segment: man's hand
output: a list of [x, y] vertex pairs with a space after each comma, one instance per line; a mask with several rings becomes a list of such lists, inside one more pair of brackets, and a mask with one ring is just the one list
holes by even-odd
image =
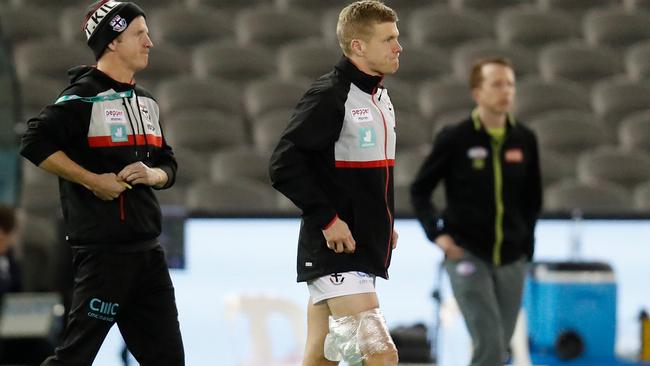
[[132, 185], [139, 184], [144, 184], [150, 186], [162, 187], [166, 183], [167, 179], [166, 174], [160, 168], [151, 168], [141, 162], [135, 162], [124, 167], [117, 175], [120, 179]]
[[454, 239], [450, 235], [444, 234], [436, 237], [436, 243], [443, 251], [448, 259], [453, 260], [458, 260], [463, 256], [464, 252], [463, 248], [457, 245]]
[[332, 225], [328, 228], [322, 231], [327, 243], [327, 247], [337, 253], [353, 253], [355, 250], [356, 243], [347, 225], [344, 221], [337, 217]]
[[398, 237], [399, 237], [398, 233], [393, 229], [392, 234], [392, 249], [395, 249], [397, 246]]
[[100, 174], [94, 176], [91, 183], [85, 186], [92, 191], [94, 195], [103, 200], [112, 200], [118, 197], [126, 188], [126, 186], [122, 180], [114, 173], [106, 173]]

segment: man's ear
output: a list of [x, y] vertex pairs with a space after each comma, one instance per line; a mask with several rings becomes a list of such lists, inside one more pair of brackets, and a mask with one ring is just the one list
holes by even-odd
[[110, 42], [107, 46], [107, 49], [111, 51], [115, 51], [116, 49], [116, 45], [118, 41], [116, 37], [115, 39]]
[[357, 56], [362, 57], [365, 53], [365, 46], [362, 40], [358, 39], [353, 39], [351, 42], [351, 46], [350, 48], [352, 53]]

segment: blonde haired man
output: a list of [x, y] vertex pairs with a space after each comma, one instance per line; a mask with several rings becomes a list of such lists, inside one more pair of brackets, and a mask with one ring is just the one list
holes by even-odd
[[397, 72], [402, 48], [398, 41], [397, 14], [381, 2], [365, 0], [350, 4], [341, 11], [337, 27], [337, 36], [344, 55], [332, 71], [316, 80], [299, 101], [271, 159], [270, 174], [273, 186], [293, 201], [302, 211], [297, 261], [298, 281], [307, 283], [310, 294], [308, 309], [308, 333], [303, 366], [336, 365], [341, 358], [350, 364], [377, 365], [396, 365], [398, 360], [396, 348], [388, 332], [375, 291], [375, 276], [387, 278], [387, 271], [397, 239], [393, 226], [393, 171], [395, 151], [395, 113], [386, 89], [382, 85], [383, 76]]

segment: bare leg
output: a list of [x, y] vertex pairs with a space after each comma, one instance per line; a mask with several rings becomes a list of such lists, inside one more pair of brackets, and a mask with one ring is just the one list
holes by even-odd
[[[329, 311], [335, 318], [346, 316], [355, 315], [365, 311], [371, 310], [380, 307], [376, 293], [372, 292], [338, 297], [327, 300]], [[389, 349], [384, 352], [371, 354], [363, 363], [364, 366], [395, 366], [398, 362], [398, 358], [397, 349], [392, 345]], [[326, 329], [328, 325], [326, 320]]]
[[329, 308], [326, 302], [322, 302], [316, 305], [313, 304], [310, 297], [308, 305], [307, 320], [307, 336], [304, 356], [302, 366], [337, 366], [338, 362], [330, 361], [324, 358], [324, 341], [329, 329], [329, 325], [328, 321], [330, 314]]

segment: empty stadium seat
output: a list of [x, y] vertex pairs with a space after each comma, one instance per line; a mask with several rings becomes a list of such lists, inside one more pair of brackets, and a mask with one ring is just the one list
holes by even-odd
[[67, 73], [68, 69], [80, 65], [89, 65], [94, 63], [94, 58], [90, 49], [83, 44], [63, 44], [57, 39], [45, 39], [47, 40], [32, 41], [23, 43], [16, 48], [14, 54], [17, 75], [21, 79], [29, 77], [43, 77], [60, 80], [62, 82], [68, 82], [69, 80]]
[[62, 90], [67, 84], [60, 81], [47, 78], [39, 77], [26, 77], [19, 81], [19, 84], [21, 92], [21, 105], [22, 117], [25, 123], [30, 118], [36, 116], [46, 105], [53, 104]]
[[627, 75], [634, 80], [641, 81], [646, 81], [650, 79], [650, 41], [644, 41], [631, 46], [625, 54], [625, 66]]
[[212, 8], [190, 8], [183, 6], [174, 6], [170, 7], [163, 7], [150, 12], [148, 19], [148, 24], [154, 45], [169, 43], [175, 46], [183, 48], [190, 48], [205, 41], [216, 41], [222, 39], [233, 39], [234, 35], [232, 23], [232, 20], [224, 14], [217, 11]]
[[59, 33], [62, 39], [66, 43], [75, 43], [84, 45], [86, 41], [85, 33], [82, 28], [82, 24], [85, 16], [86, 10], [84, 7], [68, 6], [61, 10], [58, 21]]
[[421, 115], [411, 113], [399, 112], [398, 111], [396, 125], [395, 127], [397, 150], [413, 148], [424, 145], [432, 141], [429, 132], [431, 128], [431, 123], [426, 123]]
[[183, 76], [179, 77], [166, 79], [160, 83], [154, 95], [157, 99], [160, 106], [162, 118], [168, 118], [173, 114], [187, 110], [200, 109], [214, 109], [224, 114], [237, 115], [243, 115], [241, 99], [241, 89], [236, 85], [220, 79], [212, 78], [204, 78], [200, 79], [189, 76]]
[[384, 79], [383, 84], [386, 88], [391, 101], [396, 111], [398, 122], [402, 113], [415, 114], [420, 114], [419, 104], [417, 99], [413, 94], [413, 90], [414, 86], [412, 82], [402, 80], [393, 76], [389, 76]]
[[446, 7], [436, 7], [415, 12], [407, 23], [409, 38], [413, 42], [413, 46], [425, 45], [426, 44], [445, 48], [452, 47], [457, 44], [473, 39], [488, 38], [493, 36], [492, 24], [482, 16], [470, 10], [458, 11], [450, 9]]
[[[54, 12], [60, 8], [60, 4], [54, 1], [50, 0], [5, 0], [10, 5], [16, 7], [36, 7], [47, 10], [49, 12]], [[67, 0], [66, 3], [79, 7], [83, 9], [89, 5], [89, 2], [84, 0]]]
[[399, 58], [399, 69], [394, 77], [413, 83], [422, 81], [428, 79], [437, 78], [444, 75], [448, 75], [450, 68], [448, 57], [444, 51], [435, 47], [426, 45], [411, 48], [401, 54]]
[[281, 134], [285, 129], [289, 122], [292, 110], [290, 108], [285, 110], [277, 110], [267, 113], [256, 118], [251, 121], [252, 138], [254, 146], [261, 151], [270, 151], [275, 148], [279, 140]]
[[276, 109], [289, 109], [294, 107], [307, 89], [308, 83], [304, 81], [296, 80], [282, 80], [275, 78], [268, 78], [270, 79], [261, 80], [250, 83], [245, 89], [243, 97], [243, 102], [247, 115], [253, 119], [263, 114]]
[[604, 182], [581, 183], [576, 180], [570, 179], [553, 184], [544, 190], [544, 208], [546, 212], [557, 213], [570, 213], [576, 209], [581, 211], [583, 215], [608, 215], [629, 213], [633, 211], [633, 204], [631, 194], [624, 188], [615, 184]]
[[313, 80], [330, 71], [342, 56], [342, 52], [338, 46], [328, 44], [319, 39], [310, 39], [302, 41], [293, 42], [280, 48], [277, 55], [277, 60], [278, 70], [280, 77], [290, 80], [298, 78], [305, 78]]
[[505, 9], [498, 14], [495, 21], [495, 29], [498, 40], [502, 43], [523, 46], [533, 50], [536, 50], [545, 45], [554, 42], [575, 39], [580, 37], [579, 28], [569, 14], [556, 10], [550, 10], [546, 11], [532, 6], [518, 6]]
[[271, 4], [271, 0], [186, 0], [188, 7], [210, 7], [217, 10], [226, 12], [233, 15], [238, 11], [242, 9], [253, 7], [264, 4]]
[[521, 4], [522, 0], [449, 0], [450, 6], [455, 9], [460, 10], [471, 9], [479, 12], [484, 13], [492, 14], [506, 7]]
[[395, 160], [394, 177], [396, 185], [407, 185], [411, 184], [419, 170], [423, 162], [429, 153], [432, 145], [429, 143], [405, 149], [397, 150]]
[[650, 181], [646, 181], [636, 186], [633, 192], [634, 205], [638, 210], [647, 214], [650, 210]]
[[190, 69], [190, 56], [183, 50], [170, 44], [161, 44], [154, 47], [150, 50], [148, 64], [145, 69], [137, 73], [135, 77], [138, 84], [150, 90], [154, 89], [158, 83], [165, 79], [188, 74]]
[[310, 13], [296, 9], [291, 9], [281, 10], [268, 6], [244, 9], [236, 16], [234, 27], [237, 41], [242, 45], [257, 44], [273, 49], [278, 47], [298, 40], [311, 38], [319, 36], [319, 31], [317, 19]]
[[250, 147], [235, 147], [233, 148], [221, 150], [212, 154], [209, 165], [209, 173], [210, 179], [214, 182], [218, 182], [231, 179], [242, 178], [248, 179], [265, 184], [269, 184], [268, 170], [270, 155], [268, 152], [262, 152]]
[[419, 101], [421, 113], [424, 117], [434, 119], [439, 115], [446, 112], [457, 111], [465, 111], [469, 114], [475, 104], [471, 96], [471, 92], [467, 83], [453, 79], [441, 79], [423, 83], [417, 97]]
[[317, 13], [330, 9], [341, 9], [350, 3], [348, 0], [279, 0], [274, 0], [275, 4], [277, 8], [282, 10], [295, 9], [299, 9], [303, 10], [310, 11]]
[[[16, 45], [29, 40], [39, 40], [49, 37], [57, 33], [56, 17], [53, 17], [47, 10], [36, 7], [27, 6], [21, 7], [12, 7], [6, 6], [0, 8], [0, 20], [1, 18], [0, 27], [3, 37], [11, 44]], [[78, 24], [81, 28], [81, 19]]]
[[589, 11], [585, 16], [583, 20], [583, 31], [586, 40], [589, 44], [597, 46], [606, 46], [621, 49], [640, 41], [646, 40], [650, 39], [650, 14], [640, 11], [632, 12], [626, 11], [620, 7], [616, 9], [597, 9]]
[[563, 180], [576, 178], [575, 175], [575, 159], [569, 159], [561, 153], [556, 152], [549, 148], [543, 147], [539, 150], [540, 158], [540, 167], [542, 178], [542, 183], [544, 187]]
[[193, 67], [194, 73], [197, 77], [202, 78], [213, 76], [222, 78], [233, 82], [242, 83], [265, 77], [274, 73], [276, 69], [273, 56], [268, 50], [258, 46], [241, 46], [228, 41], [204, 43], [196, 48], [193, 55]]
[[616, 78], [614, 79], [601, 81], [594, 86], [592, 90], [592, 107], [599, 118], [603, 120], [612, 133], [615, 133], [618, 123], [627, 116], [635, 112], [649, 108], [650, 94], [650, 85], [643, 83], [631, 81], [625, 78]]
[[221, 148], [236, 145], [241, 145], [247, 143], [246, 133], [243, 122], [237, 117], [230, 115], [223, 115], [213, 110], [194, 110], [181, 112], [166, 120], [165, 133], [167, 139], [171, 145], [178, 148], [193, 149], [202, 152], [216, 151]]
[[175, 185], [187, 186], [190, 184], [205, 178], [209, 173], [209, 168], [206, 163], [213, 152], [211, 150], [203, 151], [198, 151], [191, 148], [193, 147], [183, 147], [171, 144], [173, 142], [167, 141], [172, 145], [173, 151], [179, 167], [176, 177], [176, 181]]
[[607, 143], [608, 139], [608, 134], [605, 128], [596, 121], [593, 115], [586, 112], [564, 111], [546, 113], [530, 120], [528, 124], [535, 132], [537, 136], [541, 150], [549, 149], [563, 154], [567, 160], [574, 161], [581, 152], [592, 149]]
[[618, 149], [602, 147], [595, 150], [584, 152], [577, 161], [577, 175], [579, 180], [583, 182], [598, 182], [602, 181], [613, 182], [626, 188], [630, 189], [642, 182], [650, 179], [650, 158], [645, 154], [638, 152], [628, 152]]
[[269, 185], [240, 178], [230, 180], [215, 182], [206, 181], [195, 182], [188, 188], [186, 200], [187, 208], [190, 212], [212, 215], [244, 215], [249, 214], [261, 215], [276, 212], [277, 204], [276, 193]]
[[452, 65], [454, 73], [459, 80], [468, 80], [472, 67], [477, 60], [484, 58], [504, 57], [510, 60], [513, 64], [517, 78], [522, 78], [528, 75], [535, 74], [537, 71], [535, 56], [523, 47], [515, 46], [507, 46], [501, 45], [493, 40], [476, 40], [463, 43], [454, 49], [452, 55]]
[[621, 64], [616, 54], [605, 48], [600, 47], [596, 48], [580, 42], [562, 42], [560, 43], [553, 43], [544, 47], [540, 50], [539, 61], [540, 72], [544, 79], [551, 80], [566, 79], [580, 83], [588, 87], [595, 82], [602, 79], [613, 76], [622, 72]]
[[650, 1], [646, 0], [623, 0], [623, 5], [625, 9], [632, 10], [632, 11], [639, 10], [650, 10]]
[[529, 79], [518, 83], [517, 88], [517, 95], [515, 99], [515, 107], [514, 112], [516, 117], [526, 122], [530, 119], [541, 114], [554, 110], [571, 110], [591, 112], [591, 104], [587, 90], [583, 88], [578, 84], [565, 80], [546, 81], [539, 79]]
[[650, 153], [650, 108], [630, 115], [621, 121], [618, 128], [618, 136], [621, 147], [628, 151], [642, 151], [646, 153]]
[[614, 7], [619, 6], [620, 0], [536, 0], [537, 5], [544, 10], [552, 10], [556, 9], [565, 11], [571, 13], [579, 21], [583, 14], [590, 9], [604, 7]]

